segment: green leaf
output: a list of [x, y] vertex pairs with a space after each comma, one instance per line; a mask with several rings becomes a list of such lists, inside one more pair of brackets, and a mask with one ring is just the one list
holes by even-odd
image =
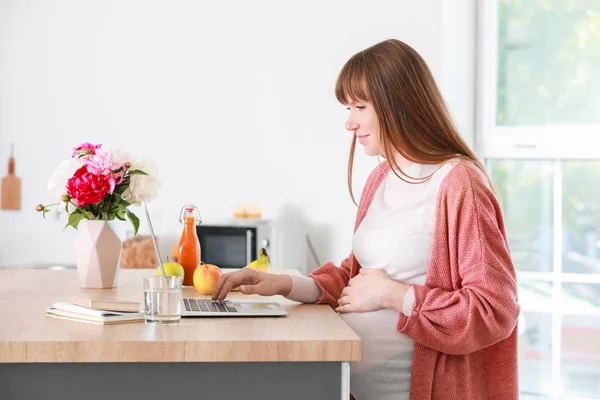
[[[109, 198], [105, 201], [106, 200], [102, 200], [98, 206], [99, 213], [103, 215], [107, 214], [110, 208], [111, 204], [110, 198]], [[106, 219], [104, 215], [102, 219]]]
[[120, 220], [125, 220], [126, 210], [125, 206], [119, 205], [116, 208], [115, 213], [114, 213], [116, 218], [117, 218]]
[[141, 174], [142, 175], [148, 175], [147, 173], [141, 170], [131, 170], [127, 173], [129, 173], [129, 175]]
[[69, 215], [68, 221], [65, 227], [66, 230], [66, 227], [71, 226], [77, 230], [78, 226], [79, 222], [83, 219], [85, 219], [85, 215], [84, 214], [79, 212], [80, 211], [75, 211]]
[[139, 220], [137, 216], [132, 212], [130, 210], [126, 209], [125, 211], [134, 228], [134, 235], [136, 235], [138, 231], [139, 227]]
[[126, 191], [129, 186], [129, 179], [126, 179], [120, 184], [116, 186], [114, 192], [113, 190], [113, 194], [115, 194], [119, 196], [119, 197]]

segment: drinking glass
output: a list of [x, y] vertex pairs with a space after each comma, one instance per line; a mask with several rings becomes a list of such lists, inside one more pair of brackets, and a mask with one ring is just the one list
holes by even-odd
[[144, 289], [145, 319], [146, 323], [153, 326], [179, 324], [181, 317], [182, 285], [183, 279], [178, 276], [167, 277], [159, 276], [144, 277]]

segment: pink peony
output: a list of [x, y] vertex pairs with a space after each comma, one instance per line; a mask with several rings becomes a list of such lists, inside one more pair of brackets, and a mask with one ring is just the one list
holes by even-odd
[[101, 148], [101, 144], [94, 145], [94, 144], [89, 143], [85, 142], [87, 143], [82, 143], [79, 147], [75, 148], [72, 154], [72, 158], [75, 158], [75, 156], [81, 154], [90, 155], [94, 155], [96, 154], [96, 150]]
[[92, 174], [87, 166], [81, 166], [67, 182], [67, 192], [70, 197], [74, 199], [76, 203], [80, 208], [88, 204], [95, 204], [101, 201], [108, 193], [112, 193], [111, 188], [111, 184], [105, 176]]
[[[89, 172], [95, 175], [102, 176], [110, 183], [110, 193], [112, 194], [116, 185], [122, 183], [125, 171], [124, 164], [126, 164], [111, 152], [102, 150], [90, 158], [82, 158], [82, 162], [87, 167]], [[112, 171], [120, 171], [116, 173]]]

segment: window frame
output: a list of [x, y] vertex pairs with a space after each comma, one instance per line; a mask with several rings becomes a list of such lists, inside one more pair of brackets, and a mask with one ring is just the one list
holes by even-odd
[[[600, 125], [582, 125], [496, 126], [497, 96], [497, 88], [498, 20], [498, 0], [477, 0], [477, 8], [476, 95], [477, 99], [475, 145], [476, 150], [483, 159], [504, 159], [508, 158], [523, 159], [600, 160]], [[566, 136], [565, 131], [570, 132]]]
[[[583, 315], [579, 310], [565, 310], [562, 306], [563, 284], [572, 282], [596, 284], [600, 283], [600, 273], [588, 274], [565, 273], [562, 269], [562, 196], [562, 162], [570, 160], [600, 160], [600, 125], [496, 126], [498, 42], [498, 0], [476, 0], [476, 8], [476, 87], [475, 128], [474, 143], [476, 152], [489, 168], [489, 161], [496, 159], [535, 160], [547, 160], [553, 163], [554, 168], [553, 215], [554, 222], [553, 233], [554, 246], [552, 271], [548, 272], [517, 271], [517, 280], [538, 282], [543, 281], [552, 283], [551, 301], [543, 307], [522, 307], [522, 312], [541, 312], [551, 314], [552, 322], [552, 359], [550, 399], [567, 398], [576, 398], [561, 395], [562, 390], [561, 385], [562, 369], [561, 352], [563, 315]], [[600, 307], [596, 310], [589, 311], [582, 313], [593, 318], [600, 318]], [[541, 394], [538, 399], [547, 398]]]

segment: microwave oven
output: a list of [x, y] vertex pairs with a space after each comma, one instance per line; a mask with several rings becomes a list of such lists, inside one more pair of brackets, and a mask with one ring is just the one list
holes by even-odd
[[227, 269], [237, 269], [242, 268], [258, 258], [260, 248], [266, 248], [271, 270], [290, 269], [298, 269], [302, 274], [306, 273], [307, 259], [307, 248], [304, 230], [297, 226], [285, 225], [277, 225], [274, 221], [266, 220], [233, 220], [220, 223], [203, 223], [195, 226], [201, 249], [201, 258], [204, 263], [211, 264]]

